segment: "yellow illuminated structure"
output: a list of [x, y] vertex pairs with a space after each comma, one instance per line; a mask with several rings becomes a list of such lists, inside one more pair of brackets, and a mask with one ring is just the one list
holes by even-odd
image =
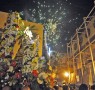
[[36, 30], [32, 30], [32, 32], [37, 34], [38, 36], [39, 34], [39, 49], [38, 53], [40, 57], [42, 56], [42, 52], [43, 42], [43, 25], [37, 23], [25, 21], [23, 19], [23, 21], [26, 27], [27, 26], [31, 26], [29, 27], [34, 26], [34, 29]]
[[[43, 25], [41, 24], [36, 23], [32, 22], [29, 22], [24, 20], [20, 20], [16, 22], [22, 25], [24, 24], [25, 27], [29, 26], [30, 27], [34, 26], [35, 29], [31, 31], [34, 33], [38, 35], [39, 35], [39, 47], [38, 54], [40, 58], [42, 55], [43, 39]], [[7, 19], [8, 15], [8, 13], [2, 12], [0, 12], [0, 28], [4, 28], [4, 25]], [[14, 59], [16, 55], [17, 54], [20, 47], [19, 40], [17, 40], [14, 46], [12, 59]], [[23, 23], [22, 24], [22, 22], [23, 22]]]
[[2, 12], [0, 12], [0, 28], [4, 28], [4, 24], [5, 24], [7, 19], [8, 13]]

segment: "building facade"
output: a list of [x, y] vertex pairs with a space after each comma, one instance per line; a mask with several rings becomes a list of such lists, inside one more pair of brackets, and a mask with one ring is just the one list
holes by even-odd
[[[88, 16], [83, 18], [84, 21], [83, 22], [80, 26], [80, 27], [76, 29], [76, 32], [74, 36], [72, 38], [71, 36], [71, 41], [67, 44], [67, 48], [68, 62], [68, 66], [69, 68], [73, 68], [73, 72], [71, 73], [70, 74], [70, 83], [77, 83], [79, 84], [84, 83], [88, 85], [93, 85], [91, 84], [95, 83], [95, 6], [94, 6], [88, 15]], [[73, 79], [71, 76], [73, 73]]]

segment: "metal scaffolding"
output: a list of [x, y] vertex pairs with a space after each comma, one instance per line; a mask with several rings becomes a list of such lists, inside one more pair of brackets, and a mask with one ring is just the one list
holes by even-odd
[[[92, 82], [92, 84], [95, 83], [95, 55], [94, 57], [95, 51], [94, 53], [95, 49], [95, 4], [94, 6], [88, 15], [88, 16], [83, 18], [84, 21], [83, 22], [80, 26], [80, 27], [76, 29], [76, 33], [74, 35], [71, 39], [71, 41], [67, 44], [67, 48], [68, 64], [68, 68], [73, 68], [74, 77], [73, 79], [73, 83], [85, 83], [89, 85]], [[86, 73], [90, 74], [89, 73], [90, 71], [91, 75], [89, 75], [85, 76]], [[80, 70], [81, 72], [79, 73], [78, 71]], [[76, 77], [79, 76], [79, 78]], [[72, 81], [69, 82], [72, 83]], [[91, 80], [92, 77], [92, 81]]]

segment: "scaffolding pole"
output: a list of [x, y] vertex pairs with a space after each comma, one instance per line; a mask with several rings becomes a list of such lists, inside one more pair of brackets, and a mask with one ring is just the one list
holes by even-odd
[[95, 75], [95, 68], [93, 55], [92, 49], [91, 45], [92, 45], [90, 41], [90, 38], [88, 34], [87, 26], [86, 19], [84, 19], [84, 21], [86, 32], [89, 45], [90, 53], [92, 61], [93, 68], [94, 72], [94, 77]]
[[79, 40], [78, 30], [76, 29], [77, 38], [78, 42], [78, 47], [80, 55], [79, 53], [79, 55], [80, 59], [79, 57], [81, 63], [81, 67], [82, 79], [81, 77], [82, 82], [80, 83], [83, 83], [83, 65], [81, 53]]
[[[75, 57], [74, 59], [73, 47], [73, 39], [71, 37], [71, 45], [73, 58], [73, 66], [74, 74], [76, 75], [75, 64], [75, 60], [74, 62]], [[76, 77], [74, 79], [74, 84], [76, 81]]]

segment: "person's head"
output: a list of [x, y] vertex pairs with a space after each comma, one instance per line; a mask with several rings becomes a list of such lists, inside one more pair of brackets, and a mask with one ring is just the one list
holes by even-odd
[[88, 90], [88, 88], [86, 84], [82, 84], [79, 86], [79, 90]]
[[58, 90], [58, 86], [56, 86], [52, 87], [56, 90]]
[[29, 90], [31, 89], [27, 86], [25, 86], [21, 89], [24, 90]]
[[10, 90], [12, 89], [8, 86], [5, 86], [5, 88], [4, 86], [2, 90]]
[[92, 88], [90, 89], [95, 90], [95, 84], [90, 87]]

